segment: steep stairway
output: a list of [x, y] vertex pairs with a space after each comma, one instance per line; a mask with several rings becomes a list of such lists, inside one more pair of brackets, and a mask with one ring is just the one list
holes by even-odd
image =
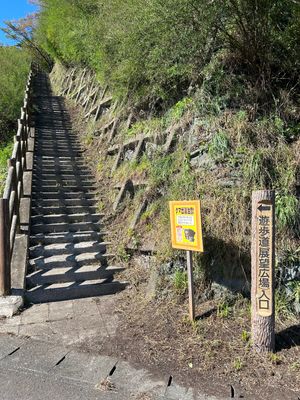
[[36, 77], [35, 98], [36, 109], [35, 116], [35, 125], [36, 129], [34, 157], [32, 197], [31, 229], [26, 299], [31, 303], [39, 303], [113, 294], [125, 288], [125, 284], [114, 279], [114, 275], [122, 269], [109, 264], [112, 258], [106, 251], [107, 244], [104, 239], [105, 232], [101, 221], [102, 215], [97, 212], [97, 188], [91, 172], [82, 156], [83, 151], [76, 135], [72, 130], [71, 122], [62, 97], [54, 96], [51, 91], [49, 80], [46, 74], [41, 73]]

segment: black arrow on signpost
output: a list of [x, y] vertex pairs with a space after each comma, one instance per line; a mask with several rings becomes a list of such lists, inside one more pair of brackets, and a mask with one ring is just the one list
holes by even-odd
[[266, 211], [270, 211], [271, 210], [271, 206], [267, 205], [264, 205], [260, 204], [260, 207], [259, 205], [258, 209], [260, 212]]

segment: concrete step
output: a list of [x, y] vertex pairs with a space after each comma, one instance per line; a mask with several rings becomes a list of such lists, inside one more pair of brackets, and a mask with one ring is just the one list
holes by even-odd
[[38, 155], [37, 152], [34, 156], [34, 163], [38, 165], [45, 165], [43, 166], [50, 165], [70, 166], [73, 167], [84, 167], [87, 165], [82, 157], [83, 156], [72, 156], [72, 154], [71, 153], [69, 157], [63, 156], [47, 156], [46, 154], [42, 154]]
[[83, 150], [83, 148], [80, 144], [79, 142], [68, 141], [68, 140], [64, 141], [60, 141], [53, 139], [49, 140], [48, 138], [47, 140], [43, 139], [44, 140], [36, 140], [35, 143], [35, 148], [38, 149], [47, 149], [45, 150], [54, 149], [61, 149], [65, 151], [68, 150], [75, 151], [79, 150]]
[[41, 132], [38, 133], [40, 133], [36, 138], [36, 143], [39, 144], [44, 144], [46, 140], [47, 144], [53, 144], [69, 146], [78, 145], [80, 146], [80, 142], [78, 141], [78, 137], [75, 135], [72, 136], [69, 134], [61, 136], [59, 133], [53, 132], [53, 134], [48, 134], [45, 132], [41, 134]]
[[82, 282], [90, 280], [105, 279], [113, 279], [114, 274], [124, 271], [124, 268], [112, 266], [107, 267], [101, 266], [90, 265], [86, 265], [78, 268], [58, 268], [46, 270], [45, 269], [36, 271], [28, 275], [26, 278], [27, 287], [30, 288], [41, 285], [47, 285], [56, 283], [77, 282]]
[[38, 145], [35, 147], [35, 151], [38, 157], [44, 156], [51, 157], [57, 157], [62, 158], [67, 157], [71, 157], [82, 158], [80, 157], [84, 152], [84, 151], [81, 147], [77, 146], [71, 147], [70, 143], [65, 145], [63, 146], [57, 146], [53, 145], [49, 146], [42, 145]]
[[78, 157], [84, 152], [82, 151], [73, 151], [71, 152], [67, 150], [63, 151], [64, 150], [56, 150], [38, 149], [36, 150], [40, 156], [47, 155], [47, 156], [60, 157], [64, 157], [68, 155], [73, 158]]
[[45, 198], [43, 199], [35, 200], [34, 198], [32, 201], [32, 207], [38, 207], [36, 208], [43, 207], [48, 208], [71, 207], [87, 207], [91, 206], [91, 207], [95, 206], [96, 202], [94, 199], [73, 198], [67, 199], [51, 199]]
[[40, 223], [42, 224], [38, 224], [31, 226], [31, 232], [32, 234], [47, 233], [54, 233], [63, 232], [67, 234], [69, 232], [74, 232], [72, 233], [84, 231], [83, 232], [89, 231], [96, 232], [100, 232], [102, 228], [99, 224], [85, 222], [87, 223], [64, 223], [46, 224]]
[[100, 223], [101, 218], [105, 215], [103, 214], [94, 214], [87, 213], [83, 214], [72, 214], [66, 215], [68, 214], [47, 215], [43, 216], [39, 215], [31, 217], [31, 226], [34, 226], [38, 224], [45, 224], [68, 223], [80, 223], [85, 222]]
[[52, 180], [57, 181], [57, 179], [62, 180], [60, 181], [79, 180], [90, 180], [94, 181], [96, 180], [90, 178], [91, 174], [87, 172], [85, 173], [81, 173], [77, 171], [75, 172], [65, 174], [60, 171], [59, 173], [52, 172], [46, 173], [43, 172], [45, 171], [41, 171], [33, 173], [33, 177], [34, 179], [51, 181]]
[[46, 258], [42, 257], [37, 258], [29, 260], [29, 264], [34, 270], [38, 270], [56, 268], [77, 268], [81, 267], [85, 265], [107, 265], [109, 259], [111, 259], [115, 256], [111, 254], [104, 254], [97, 252], [87, 253], [74, 254], [70, 253], [55, 255]]
[[70, 191], [56, 190], [58, 191], [49, 192], [41, 190], [35, 191], [37, 190], [33, 190], [32, 195], [36, 202], [44, 199], [48, 200], [52, 199], [58, 201], [64, 200], [75, 199], [92, 200], [97, 201], [98, 192], [86, 192], [80, 191], [82, 192], [76, 191], [77, 192]]
[[86, 172], [91, 173], [89, 167], [85, 164], [77, 162], [72, 164], [71, 161], [68, 165], [68, 163], [56, 162], [43, 161], [43, 162], [34, 161], [34, 170], [37, 172], [46, 172], [50, 171], [50, 172], [54, 173], [58, 168], [61, 173], [63, 173], [63, 171], [72, 171], [72, 173], [76, 172]]
[[34, 169], [35, 173], [45, 172], [56, 173], [57, 169], [61, 173], [67, 172], [71, 171], [71, 173], [77, 172], [88, 173], [91, 175], [91, 171], [89, 167], [86, 163], [84, 164], [80, 162], [70, 163], [61, 162], [57, 161], [53, 162], [47, 161], [38, 161], [34, 160]]
[[46, 245], [38, 245], [30, 247], [29, 253], [29, 257], [32, 259], [40, 257], [50, 257], [55, 255], [66, 254], [71, 254], [75, 255], [83, 253], [102, 253], [102, 254], [106, 252], [106, 247], [110, 242], [86, 241], [85, 242], [73, 243], [62, 243]]
[[38, 206], [40, 207], [33, 206], [32, 209], [32, 216], [44, 215], [55, 214], [64, 214], [68, 215], [73, 214], [83, 214], [85, 213], [96, 214], [98, 210], [98, 208], [94, 206], [70, 206], [52, 207]]
[[94, 179], [92, 179], [87, 175], [83, 176], [79, 176], [75, 174], [69, 175], [68, 177], [64, 178], [61, 174], [57, 174], [56, 177], [50, 177], [46, 176], [46, 177], [40, 174], [33, 176], [33, 180], [34, 184], [42, 184], [46, 186], [56, 186], [59, 184], [63, 185], [61, 186], [84, 185], [95, 185], [96, 183]]
[[78, 168], [70, 166], [70, 167], [61, 166], [57, 165], [52, 165], [54, 166], [34, 166], [35, 171], [36, 171], [33, 176], [33, 177], [37, 177], [41, 179], [45, 178], [46, 179], [51, 175], [56, 178], [57, 176], [61, 176], [63, 180], [66, 176], [78, 177], [82, 178], [89, 177], [91, 176], [91, 171], [87, 168]]
[[56, 165], [52, 165], [36, 166], [35, 164], [34, 168], [35, 170], [34, 177], [46, 178], [51, 175], [56, 178], [57, 175], [61, 176], [63, 180], [65, 176], [67, 175], [82, 177], [89, 177], [91, 176], [91, 172], [89, 168], [79, 167], [75, 167], [69, 166], [71, 167]]
[[[66, 155], [66, 156], [70, 156], [76, 153], [83, 153], [84, 149], [78, 144], [73, 143], [59, 144], [58, 143], [54, 141], [51, 143], [49, 143], [48, 140], [45, 142], [35, 143], [35, 149], [38, 153], [40, 156], [44, 152], [50, 151], [54, 152], [55, 151], [60, 151], [67, 154]], [[51, 156], [51, 154], [46, 153], [46, 155]], [[58, 154], [54, 154], [54, 156], [58, 156]]]
[[33, 182], [32, 189], [33, 187], [33, 191], [40, 190], [44, 192], [66, 191], [75, 192], [87, 192], [85, 191], [95, 192], [98, 188], [94, 185], [86, 185], [82, 184], [74, 185], [67, 185], [63, 186], [59, 185], [47, 185], [47, 183], [43, 184], [44, 183], [37, 183]]
[[84, 167], [86, 166], [86, 162], [84, 161], [82, 157], [60, 157], [41, 155], [35, 155], [34, 158], [34, 163], [39, 166], [54, 165], [66, 166], [71, 167], [69, 166], [80, 168], [80, 167]]
[[96, 232], [92, 231], [82, 231], [78, 232], [59, 232], [44, 234], [46, 233], [39, 233], [35, 235], [30, 236], [30, 246], [41, 245], [75, 243], [80, 243], [84, 242], [95, 241], [102, 242], [104, 236], [108, 233], [105, 231]]
[[88, 297], [92, 297], [115, 294], [125, 289], [128, 283], [115, 281], [107, 283], [107, 280], [103, 279], [104, 280], [97, 280], [85, 281], [81, 283], [63, 283], [46, 286], [39, 286], [27, 291], [25, 295], [27, 302], [32, 303], [43, 303], [61, 301]]

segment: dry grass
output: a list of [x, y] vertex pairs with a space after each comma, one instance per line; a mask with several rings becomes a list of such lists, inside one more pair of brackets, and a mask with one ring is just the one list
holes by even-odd
[[109, 377], [108, 377], [104, 379], [101, 382], [94, 387], [97, 389], [103, 391], [111, 391], [116, 392], [116, 388], [114, 383], [111, 381]]

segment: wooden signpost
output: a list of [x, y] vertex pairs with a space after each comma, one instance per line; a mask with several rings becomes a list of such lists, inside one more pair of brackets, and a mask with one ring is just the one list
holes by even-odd
[[188, 280], [189, 302], [189, 312], [192, 322], [195, 318], [195, 306], [194, 295], [193, 272], [192, 251], [203, 252], [203, 241], [200, 206], [200, 201], [169, 201], [170, 209], [172, 248], [187, 250], [187, 268]]
[[258, 352], [269, 351], [274, 351], [275, 345], [275, 321], [274, 298], [275, 252], [275, 191], [267, 190], [253, 192], [252, 197], [252, 237], [251, 260], [251, 272], [252, 280], [251, 291], [252, 313], [252, 336], [253, 346]]

